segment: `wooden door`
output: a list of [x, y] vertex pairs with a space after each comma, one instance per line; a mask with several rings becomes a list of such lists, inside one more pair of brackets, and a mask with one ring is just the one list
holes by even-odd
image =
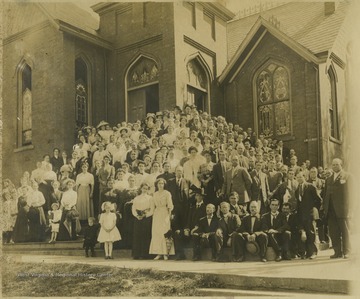
[[142, 120], [145, 116], [146, 110], [146, 90], [144, 89], [137, 89], [139, 90], [130, 91], [128, 94], [128, 121], [130, 122], [134, 122], [138, 120]]

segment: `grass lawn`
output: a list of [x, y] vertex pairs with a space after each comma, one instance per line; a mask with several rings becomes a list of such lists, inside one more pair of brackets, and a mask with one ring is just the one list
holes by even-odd
[[219, 287], [216, 281], [211, 281], [205, 280], [201, 274], [190, 277], [186, 275], [150, 270], [123, 269], [109, 266], [101, 266], [81, 264], [51, 264], [23, 263], [6, 260], [2, 262], [2, 294], [4, 297], [13, 296], [44, 296], [48, 297], [55, 296], [197, 296], [197, 288], [206, 287]]

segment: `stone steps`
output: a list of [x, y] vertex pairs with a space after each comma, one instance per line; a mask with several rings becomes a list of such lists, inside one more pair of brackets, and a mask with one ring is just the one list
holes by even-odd
[[[3, 252], [11, 254], [25, 254], [48, 255], [80, 256], [84, 256], [83, 241], [69, 241], [67, 242], [58, 242], [49, 244], [44, 242], [34, 243], [27, 243], [7, 244], [3, 245]], [[132, 258], [131, 249], [118, 249], [114, 248], [113, 254], [114, 258]], [[202, 260], [211, 260], [211, 251], [208, 247], [202, 250]], [[267, 254], [267, 259], [272, 262], [275, 258], [275, 254], [274, 250], [270, 247], [268, 247]], [[253, 255], [247, 253], [245, 257], [246, 261], [259, 261], [259, 257], [257, 255], [253, 256]], [[192, 248], [185, 248], [185, 255], [187, 260], [192, 259]], [[103, 249], [101, 249], [101, 245], [97, 244], [95, 247], [95, 251], [97, 256], [103, 256]], [[224, 253], [231, 258], [231, 248], [225, 248]]]

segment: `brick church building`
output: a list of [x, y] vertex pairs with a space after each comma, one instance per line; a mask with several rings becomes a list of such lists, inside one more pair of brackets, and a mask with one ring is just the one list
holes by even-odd
[[296, 149], [300, 162], [309, 158], [314, 165], [328, 165], [332, 157], [346, 155], [346, 112], [348, 105], [346, 90], [347, 74], [347, 32], [350, 22], [346, 16], [351, 3], [318, 2], [290, 3], [274, 6], [261, 6], [237, 15], [218, 2], [98, 3], [91, 8], [101, 17], [99, 21], [73, 3], [46, 3], [14, 2], [3, 4], [4, 15], [3, 64], [3, 174], [16, 182], [25, 170], [32, 170], [45, 153], [51, 153], [54, 147], [70, 151], [74, 142], [74, 133], [77, 126], [96, 125], [103, 119], [114, 125], [122, 121], [134, 122], [149, 113], [172, 108], [176, 105], [195, 104], [199, 109], [215, 115], [221, 115], [245, 128], [251, 127], [258, 134], [284, 141], [287, 147]]

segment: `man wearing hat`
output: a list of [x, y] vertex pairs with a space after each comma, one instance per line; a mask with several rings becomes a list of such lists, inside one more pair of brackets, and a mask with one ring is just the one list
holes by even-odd
[[[195, 202], [190, 208], [188, 214], [187, 221], [187, 225], [185, 226], [184, 233], [185, 236], [188, 237], [193, 234], [193, 233], [197, 228], [198, 223], [200, 219], [206, 216], [206, 208], [203, 199], [204, 199], [204, 195], [203, 190], [194, 186], [192, 188], [193, 192], [195, 195]], [[196, 254], [194, 253], [193, 257], [195, 261], [196, 259]]]
[[262, 225], [260, 216], [259, 211], [259, 206], [256, 200], [251, 201], [249, 207], [251, 213], [243, 218], [240, 230], [241, 233], [244, 238], [241, 241], [241, 247], [242, 252], [245, 252], [245, 247], [251, 254], [259, 254], [262, 262], [266, 262], [266, 251], [268, 242], [268, 238], [266, 234], [262, 230]]
[[220, 209], [223, 215], [223, 216], [219, 221], [215, 236], [215, 240], [217, 255], [217, 261], [222, 261], [223, 257], [223, 247], [231, 247], [232, 251], [232, 261], [239, 262], [243, 261], [243, 254], [241, 246], [241, 239], [243, 238], [241, 234], [239, 234], [240, 230], [241, 222], [240, 217], [236, 214], [232, 214], [230, 211], [230, 204], [227, 202], [222, 202], [220, 205]]

